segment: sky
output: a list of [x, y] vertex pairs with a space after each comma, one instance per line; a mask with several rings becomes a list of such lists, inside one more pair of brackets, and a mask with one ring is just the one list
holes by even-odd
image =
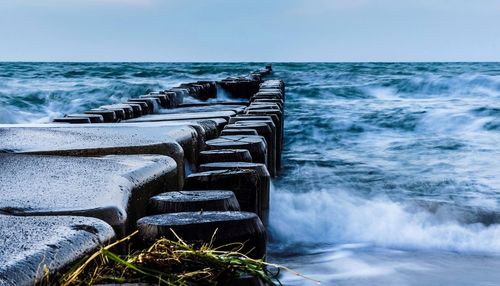
[[229, 0], [0, 0], [0, 61], [162, 61], [166, 62], [259, 61], [271, 62], [284, 61], [326, 61], [330, 62], [393, 61], [500, 61], [500, 0], [255, 0], [249, 1]]

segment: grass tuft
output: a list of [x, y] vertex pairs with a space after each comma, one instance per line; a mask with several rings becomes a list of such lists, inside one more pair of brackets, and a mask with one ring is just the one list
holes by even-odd
[[278, 278], [280, 270], [292, 271], [284, 266], [268, 263], [261, 259], [253, 259], [240, 252], [244, 244], [236, 243], [219, 247], [213, 247], [212, 242], [195, 246], [187, 243], [174, 233], [177, 239], [176, 241], [163, 238], [159, 239], [148, 248], [126, 255], [121, 256], [111, 251], [113, 247], [131, 240], [137, 233], [137, 231], [128, 236], [102, 248], [78, 263], [58, 280], [56, 284], [65, 286], [82, 285], [90, 285], [110, 283], [144, 283], [154, 285], [172, 285], [179, 286], [202, 285], [220, 285], [240, 277], [250, 276], [259, 278], [267, 285], [282, 285]]

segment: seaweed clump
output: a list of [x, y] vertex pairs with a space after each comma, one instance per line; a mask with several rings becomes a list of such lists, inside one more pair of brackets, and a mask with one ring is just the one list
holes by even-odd
[[138, 232], [135, 232], [129, 236], [104, 247], [82, 260], [66, 273], [57, 279], [57, 283], [47, 283], [67, 286], [78, 285], [91, 285], [111, 283], [143, 283], [153, 285], [174, 285], [178, 286], [201, 285], [237, 285], [237, 279], [244, 277], [251, 277], [259, 279], [266, 285], [282, 285], [278, 278], [280, 270], [289, 268], [266, 262], [262, 259], [253, 259], [240, 252], [243, 247], [243, 243], [236, 243], [219, 247], [213, 247], [211, 242], [207, 244], [188, 244], [176, 235], [177, 241], [162, 238], [158, 239], [149, 248], [133, 252], [127, 255], [120, 255], [115, 253], [110, 249], [131, 239]]

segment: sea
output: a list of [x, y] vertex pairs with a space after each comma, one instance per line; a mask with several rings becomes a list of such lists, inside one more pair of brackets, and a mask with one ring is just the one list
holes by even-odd
[[[283, 79], [286, 84], [285, 139], [281, 175], [272, 182], [268, 261], [286, 266], [294, 271], [281, 271], [281, 281], [286, 285], [349, 285], [500, 285], [500, 63], [273, 63], [273, 78]], [[0, 63], [0, 123], [42, 123], [64, 114], [81, 112], [104, 104], [116, 103], [152, 91], [162, 90], [188, 81], [221, 79], [228, 76], [243, 75], [262, 67], [264, 63], [13, 63]]]

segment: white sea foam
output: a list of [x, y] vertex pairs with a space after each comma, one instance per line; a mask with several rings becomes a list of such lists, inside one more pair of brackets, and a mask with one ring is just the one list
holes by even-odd
[[423, 210], [415, 211], [415, 208], [383, 198], [367, 199], [339, 190], [326, 190], [301, 193], [293, 193], [282, 190], [276, 190], [272, 195], [271, 222], [271, 228], [274, 239], [282, 243], [335, 243], [358, 242], [368, 243], [378, 246], [408, 249], [435, 249], [470, 252], [500, 253], [500, 225], [485, 226], [481, 224], [461, 224], [454, 220], [452, 216], [435, 215]]

